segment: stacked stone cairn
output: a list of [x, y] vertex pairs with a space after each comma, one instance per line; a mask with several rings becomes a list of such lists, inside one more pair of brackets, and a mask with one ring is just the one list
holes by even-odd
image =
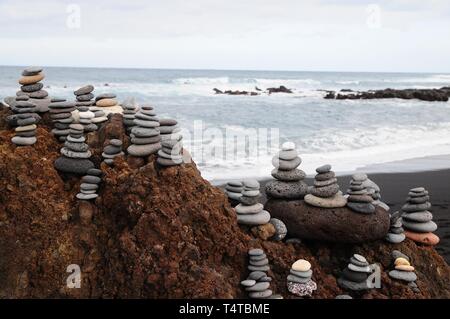
[[160, 125], [159, 129], [160, 133], [160, 136], [162, 141], [172, 139], [176, 140], [182, 138], [182, 135], [181, 135], [179, 126], [177, 125], [177, 121], [173, 119], [160, 119], [159, 121]]
[[314, 291], [317, 290], [317, 285], [312, 279], [312, 275], [311, 264], [307, 260], [302, 259], [298, 260], [291, 266], [290, 273], [287, 278], [287, 283], [288, 291], [295, 295], [300, 297], [311, 296]]
[[50, 104], [49, 103], [50, 114], [54, 127], [51, 132], [60, 142], [64, 142], [69, 134], [70, 126], [74, 120], [72, 116], [72, 111], [76, 110], [75, 106], [75, 102], [68, 102], [63, 99], [59, 99], [53, 100], [53, 98]]
[[237, 215], [237, 223], [245, 225], [254, 226], [263, 225], [269, 222], [271, 217], [269, 212], [265, 211], [263, 205], [258, 201], [261, 197], [260, 192], [260, 185], [258, 181], [254, 180], [247, 180], [243, 182], [244, 188], [242, 195], [240, 199], [240, 204], [235, 207]]
[[244, 189], [244, 185], [243, 185], [242, 181], [229, 181], [226, 186], [225, 188], [225, 192], [231, 205], [234, 207], [238, 205], [240, 202], [240, 198], [242, 197], [242, 193]]
[[122, 150], [122, 141], [118, 139], [112, 139], [108, 142], [110, 143], [104, 147], [102, 155], [103, 158], [105, 163], [110, 166], [114, 164], [114, 158], [118, 156], [124, 155], [124, 153]]
[[354, 254], [350, 259], [350, 262], [347, 267], [343, 271], [340, 278], [338, 278], [338, 283], [342, 288], [355, 291], [370, 289], [367, 282], [368, 276], [372, 273], [372, 269], [366, 259], [366, 258], [358, 254]]
[[108, 117], [107, 117], [105, 112], [100, 108], [94, 106], [90, 106], [90, 111], [94, 113], [94, 118], [91, 119], [91, 123], [95, 124], [98, 128], [100, 126], [98, 125], [108, 120]]
[[89, 169], [94, 168], [94, 163], [88, 159], [92, 156], [88, 146], [85, 142], [85, 138], [83, 134], [83, 126], [80, 124], [70, 124], [69, 129], [69, 134], [61, 151], [62, 156], [57, 159], [54, 164], [56, 169], [62, 172], [82, 175], [86, 174]]
[[95, 106], [100, 107], [106, 107], [110, 108], [118, 106], [118, 102], [116, 99], [116, 95], [112, 93], [105, 93], [98, 95], [95, 99]]
[[404, 241], [406, 237], [404, 233], [404, 231], [402, 223], [402, 213], [398, 211], [396, 212], [390, 216], [390, 228], [388, 233], [385, 238], [389, 243], [396, 244], [400, 243]]
[[246, 280], [241, 281], [241, 284], [249, 294], [249, 298], [254, 299], [281, 298], [280, 296], [274, 295], [270, 287], [270, 283], [273, 279], [266, 274], [270, 270], [268, 258], [262, 249], [250, 249], [248, 253], [249, 257], [249, 261], [248, 270], [251, 272]]
[[397, 251], [392, 253], [392, 256], [394, 260], [394, 269], [389, 272], [389, 276], [393, 279], [401, 281], [407, 283], [410, 288], [412, 288], [414, 292], [420, 292], [420, 291], [416, 283], [417, 277], [415, 273], [415, 269], [410, 263], [409, 257]]
[[342, 194], [337, 183], [337, 180], [333, 171], [331, 171], [331, 165], [325, 165], [316, 169], [317, 175], [315, 176], [314, 187], [310, 188], [310, 194], [307, 194], [304, 199], [307, 204], [317, 207], [326, 208], [336, 208], [343, 207], [347, 204], [347, 200]]
[[81, 180], [80, 191], [76, 196], [79, 200], [92, 200], [98, 197], [97, 191], [101, 180], [102, 171], [96, 168], [92, 168], [87, 171], [86, 176], [83, 176]]
[[127, 150], [128, 154], [137, 157], [145, 157], [158, 152], [162, 148], [159, 129], [160, 123], [152, 106], [148, 105], [142, 105], [140, 111], [135, 115], [134, 124], [135, 125], [131, 130], [131, 141], [132, 145], [129, 146]]
[[408, 194], [407, 203], [401, 208], [402, 216], [402, 221], [406, 237], [416, 242], [428, 245], [435, 245], [439, 243], [440, 239], [433, 232], [437, 230], [437, 224], [432, 220], [434, 215], [429, 211], [431, 207], [430, 199], [428, 191], [422, 187], [418, 187], [410, 190]]
[[271, 173], [276, 180], [268, 182], [265, 190], [268, 197], [280, 199], [303, 199], [308, 191], [308, 186], [303, 180], [306, 176], [305, 172], [297, 168], [301, 163], [302, 161], [295, 149], [295, 144], [291, 142], [287, 142], [282, 145], [281, 150], [272, 158], [272, 163], [275, 168]]
[[368, 190], [364, 184], [365, 181], [367, 181], [367, 174], [354, 174], [350, 183], [350, 187], [347, 192], [348, 196], [347, 201], [347, 205], [352, 211], [363, 214], [373, 214], [375, 211], [375, 207], [372, 203], [374, 200], [371, 194], [374, 192]]
[[374, 182], [368, 178], [362, 183], [366, 188], [366, 189], [373, 199], [372, 205], [377, 206], [378, 206], [389, 212], [390, 211], [390, 207], [385, 203], [381, 201], [381, 190], [379, 186]]
[[6, 116], [6, 120], [9, 126], [14, 127], [19, 126], [18, 120], [26, 118], [29, 116], [31, 116], [36, 119], [36, 124], [42, 119], [36, 112], [37, 109], [35, 104], [31, 101], [30, 101], [29, 97], [25, 95], [20, 96], [12, 97], [5, 98], [5, 101], [9, 106], [11, 110], [14, 114]]
[[95, 103], [94, 98], [94, 94], [92, 93], [95, 88], [91, 85], [87, 85], [80, 88], [74, 92], [76, 99], [76, 107], [79, 112], [79, 123], [83, 125], [84, 129], [84, 132], [92, 132], [97, 130], [98, 128], [96, 124], [92, 123], [92, 119], [95, 118], [95, 113], [91, 112], [89, 107]]
[[178, 139], [166, 139], [161, 142], [162, 148], [158, 151], [157, 156], [158, 154], [157, 162], [159, 165], [167, 167], [170, 166], [180, 165], [183, 163], [183, 159], [182, 150], [183, 152], [182, 143], [182, 138]]
[[[48, 97], [48, 92], [45, 90], [43, 90], [43, 83], [41, 82], [45, 77], [43, 72], [43, 68], [39, 67], [28, 67], [22, 72], [22, 76], [19, 80], [19, 84], [21, 84], [21, 89], [15, 94], [18, 96], [22, 96], [24, 95], [36, 100], [36, 102], [42, 101]], [[40, 112], [44, 112], [49, 111], [45, 103], [39, 103], [38, 110]]]
[[18, 114], [18, 118], [17, 122], [18, 126], [15, 129], [15, 136], [11, 140], [12, 143], [18, 146], [29, 146], [35, 144], [37, 140], [36, 137], [36, 119], [31, 114], [27, 113]]
[[128, 134], [130, 134], [131, 133], [131, 129], [135, 126], [134, 121], [137, 110], [137, 106], [135, 101], [134, 98], [133, 99], [129, 99], [125, 101], [122, 103], [123, 115], [123, 123], [125, 127]]

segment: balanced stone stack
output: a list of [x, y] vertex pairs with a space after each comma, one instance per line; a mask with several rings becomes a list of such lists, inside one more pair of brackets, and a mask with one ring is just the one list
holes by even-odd
[[287, 278], [287, 283], [288, 291], [295, 295], [302, 297], [307, 296], [311, 296], [314, 291], [317, 290], [317, 285], [312, 279], [312, 275], [311, 264], [307, 260], [301, 259], [295, 262], [291, 267], [290, 273]]
[[100, 124], [107, 121], [108, 119], [105, 112], [100, 108], [94, 106], [90, 106], [90, 111], [94, 113], [94, 118], [91, 119], [91, 123], [95, 124], [98, 128], [99, 124]]
[[[367, 174], [363, 173], [357, 173], [352, 176], [350, 187], [352, 184], [353, 181], [355, 185], [359, 186], [363, 186], [368, 195], [372, 197], [372, 201], [371, 204], [375, 206], [379, 206], [388, 211], [390, 210], [389, 206], [382, 202], [381, 200], [380, 187], [374, 182], [368, 178]], [[351, 187], [350, 188], [347, 192], [348, 194], [351, 190]], [[359, 181], [360, 183], [362, 185], [359, 185]]]
[[95, 104], [94, 95], [92, 92], [94, 91], [94, 86], [90, 85], [87, 85], [82, 87], [75, 91], [74, 90], [74, 94], [76, 97], [76, 101], [77, 99], [76, 106], [79, 107], [89, 107]]
[[35, 134], [36, 136], [36, 119], [30, 114], [19, 114], [17, 122], [18, 126], [15, 129], [15, 136], [11, 139], [12, 143], [18, 146], [27, 146], [35, 144], [37, 140]]
[[116, 95], [112, 93], [105, 93], [98, 95], [95, 99], [95, 105], [98, 107], [105, 107], [112, 108], [118, 106], [118, 102], [116, 99]]
[[407, 202], [401, 209], [402, 212], [403, 226], [406, 229], [405, 234], [410, 239], [423, 244], [432, 245], [439, 243], [439, 237], [432, 233], [437, 230], [437, 225], [433, 220], [432, 222], [433, 216], [429, 210], [431, 207], [430, 199], [428, 191], [424, 187], [412, 188], [408, 194]]
[[365, 257], [358, 254], [354, 254], [350, 259], [350, 262], [347, 267], [342, 273], [340, 278], [338, 278], [338, 283], [342, 288], [351, 290], [355, 291], [369, 289], [368, 285], [367, 280], [369, 276], [372, 272], [371, 268]]
[[401, 212], [396, 211], [398, 212], [396, 212], [390, 216], [390, 228], [388, 234], [387, 233], [385, 240], [393, 244], [397, 244], [402, 242], [404, 241], [406, 237], [404, 233], [404, 229], [403, 229]]
[[254, 180], [247, 180], [243, 182], [244, 188], [242, 195], [240, 199], [240, 204], [236, 206], [237, 220], [239, 224], [254, 226], [263, 225], [269, 222], [271, 217], [269, 212], [265, 211], [263, 205], [259, 203], [260, 195], [260, 185], [258, 181]]
[[86, 176], [83, 176], [81, 180], [80, 191], [76, 196], [79, 200], [90, 200], [94, 199], [98, 197], [97, 191], [101, 180], [102, 171], [98, 169], [92, 168], [87, 171]]
[[178, 139], [182, 137], [179, 126], [177, 125], [177, 121], [173, 119], [159, 119], [160, 125], [159, 129], [161, 138], [162, 141], [170, 139]]
[[336, 208], [343, 207], [347, 204], [347, 200], [342, 194], [337, 183], [337, 180], [333, 171], [331, 171], [331, 165], [325, 165], [316, 169], [317, 174], [315, 177], [314, 186], [310, 190], [310, 194], [307, 194], [304, 199], [307, 204], [317, 207], [326, 208]]
[[272, 163], [275, 168], [271, 173], [276, 180], [268, 182], [265, 190], [268, 197], [280, 199], [303, 199], [308, 191], [308, 186], [303, 180], [306, 176], [305, 172], [297, 168], [301, 163], [302, 161], [295, 149], [295, 144], [291, 142], [287, 142], [282, 145], [281, 151], [272, 158]]
[[75, 110], [75, 102], [67, 102], [62, 99], [56, 99], [51, 102], [49, 106], [50, 111], [49, 111], [51, 120], [54, 124], [54, 128], [52, 130], [52, 134], [60, 140], [58, 141], [64, 142], [69, 134], [70, 129], [70, 125], [72, 124], [74, 120], [71, 112]]
[[240, 181], [229, 181], [226, 186], [225, 188], [225, 192], [228, 198], [231, 205], [233, 206], [237, 206], [240, 202], [240, 198], [242, 197], [242, 193], [244, 189], [244, 184]]
[[117, 139], [111, 139], [108, 145], [104, 147], [102, 155], [104, 162], [108, 165], [113, 165], [114, 163], [114, 158], [118, 156], [124, 155], [124, 153], [122, 150], [122, 141]]
[[352, 211], [363, 214], [373, 214], [375, 211], [375, 207], [372, 203], [374, 200], [371, 194], [363, 183], [367, 180], [367, 174], [356, 174], [352, 176], [349, 189], [347, 192], [348, 196], [347, 201], [347, 205]]
[[95, 118], [95, 113], [91, 112], [89, 107], [95, 103], [94, 99], [94, 95], [92, 92], [95, 88], [91, 85], [86, 85], [75, 91], [74, 92], [77, 101], [76, 104], [77, 109], [79, 112], [79, 123], [83, 125], [84, 129], [84, 132], [92, 132], [97, 130], [99, 128], [93, 122], [92, 124], [92, 119]]
[[157, 163], [162, 166], [170, 166], [181, 165], [183, 162], [182, 148], [182, 144], [181, 139], [166, 139], [161, 142], [162, 148], [157, 152], [158, 157], [157, 159]]
[[160, 124], [155, 112], [154, 111], [152, 106], [147, 105], [143, 105], [138, 113], [135, 115], [134, 126], [131, 131], [131, 141], [132, 145], [129, 146], [127, 150], [128, 154], [137, 157], [144, 157], [158, 152], [162, 148], [159, 128]]
[[270, 283], [273, 279], [266, 274], [270, 270], [268, 258], [262, 249], [250, 249], [248, 253], [249, 257], [249, 262], [248, 269], [250, 273], [247, 279], [241, 282], [241, 284], [249, 294], [249, 298], [254, 299], [260, 299], [273, 298], [272, 291], [270, 288]]
[[417, 280], [417, 276], [414, 271], [415, 269], [410, 263], [409, 258], [405, 258], [406, 256], [401, 257], [397, 257], [394, 262], [394, 270], [389, 271], [389, 276], [394, 279], [407, 283], [415, 292], [419, 292], [417, 284], [414, 282]]
[[42, 118], [36, 113], [37, 109], [35, 104], [30, 100], [27, 95], [5, 98], [6, 103], [8, 104], [11, 110], [14, 114], [6, 116], [6, 120], [9, 126], [14, 127], [19, 126], [18, 121], [19, 119], [23, 119], [29, 116], [35, 118], [37, 124]]
[[69, 134], [61, 151], [62, 156], [57, 159], [54, 164], [56, 169], [62, 172], [81, 175], [86, 174], [89, 169], [94, 168], [94, 163], [88, 159], [92, 156], [88, 146], [85, 142], [85, 138], [83, 134], [83, 126], [80, 124], [70, 124], [69, 129]]
[[122, 103], [123, 115], [123, 123], [126, 128], [128, 134], [130, 133], [132, 128], [135, 126], [134, 121], [137, 109], [137, 107], [136, 103], [134, 99], [130, 99], [128, 100], [127, 100]]
[[[45, 90], [43, 90], [43, 83], [40, 82], [45, 78], [43, 71], [43, 68], [39, 67], [30, 67], [25, 69], [22, 73], [22, 77], [18, 80], [21, 85], [21, 89], [16, 94], [17, 96], [21, 96], [25, 95], [32, 99], [36, 99], [36, 101], [40, 101], [46, 99], [48, 96], [48, 92]], [[44, 112], [48, 111], [47, 106], [43, 105], [42, 109], [38, 107], [40, 112]]]

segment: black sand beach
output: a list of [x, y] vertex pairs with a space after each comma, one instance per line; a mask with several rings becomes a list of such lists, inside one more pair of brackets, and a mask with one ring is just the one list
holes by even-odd
[[[449, 189], [450, 183], [450, 170], [439, 170], [437, 171], [431, 171], [408, 173], [390, 173], [370, 174], [369, 177], [380, 186], [381, 190], [382, 200], [390, 206], [393, 212], [399, 209], [405, 202], [409, 190], [414, 187], [423, 186], [430, 192], [432, 207], [432, 212], [434, 216], [434, 220], [438, 225], [438, 229], [435, 233], [440, 237], [441, 241], [436, 247], [438, 251], [445, 259], [447, 263], [450, 263], [450, 193]], [[341, 190], [345, 191], [350, 182], [351, 176], [339, 176], [338, 180]], [[313, 178], [307, 178], [306, 181], [309, 185], [313, 184]], [[266, 181], [261, 181], [261, 190], [263, 191]]]

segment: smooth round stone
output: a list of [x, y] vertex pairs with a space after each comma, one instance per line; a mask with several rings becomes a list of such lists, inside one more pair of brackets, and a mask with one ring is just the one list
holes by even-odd
[[417, 280], [417, 275], [413, 272], [408, 272], [396, 270], [393, 270], [389, 272], [389, 275], [391, 278], [407, 282], [412, 282]]
[[302, 259], [300, 259], [293, 263], [291, 269], [295, 271], [305, 272], [311, 269], [311, 265], [309, 261]]
[[154, 117], [155, 115], [156, 117], [156, 112], [152, 110], [140, 110], [139, 113]]
[[417, 222], [421, 222], [422, 223], [431, 221], [433, 218], [433, 216], [431, 212], [427, 211], [422, 211], [424, 212], [417, 212], [405, 214], [403, 215], [403, 219], [409, 221]]
[[35, 144], [37, 140], [36, 137], [30, 137], [14, 136], [11, 140], [12, 143], [19, 146], [29, 146]]
[[406, 204], [403, 206], [402, 206], [401, 210], [405, 212], [410, 212], [425, 211], [430, 209], [431, 208], [431, 204], [428, 202], [421, 204]]
[[262, 266], [260, 266], [248, 265], [247, 269], [251, 271], [259, 271], [266, 272], [270, 270], [270, 267], [268, 265]]
[[34, 130], [30, 131], [20, 132], [16, 132], [15, 136], [20, 137], [32, 137], [36, 136], [36, 131]]
[[292, 142], [284, 142], [281, 147], [281, 148], [283, 151], [287, 151], [294, 150], [295, 148], [295, 144]]
[[101, 178], [97, 176], [91, 175], [87, 175], [82, 177], [81, 182], [84, 183], [97, 184], [101, 182]]
[[368, 263], [367, 259], [363, 256], [359, 254], [354, 254], [352, 257], [356, 260], [361, 263], [365, 263], [369, 264]]
[[[134, 118], [146, 121], [158, 121], [159, 123], [159, 119], [155, 116], [148, 115], [141, 113], [137, 113], [133, 115]], [[161, 127], [161, 124], [160, 125]]]
[[263, 277], [258, 281], [263, 282], [268, 282], [268, 283], [272, 282], [272, 278], [267, 276]]
[[364, 203], [371, 203], [373, 202], [373, 198], [371, 196], [367, 195], [351, 195], [347, 198], [349, 202]]
[[315, 196], [311, 194], [309, 194], [305, 195], [304, 199], [307, 204], [317, 207], [326, 208], [338, 208], [343, 207], [347, 205], [347, 199], [339, 193], [338, 192], [335, 196], [328, 198], [323, 198]]
[[260, 292], [251, 292], [249, 293], [249, 297], [253, 299], [261, 299], [270, 298], [268, 297], [272, 296], [272, 290], [268, 289], [267, 290]]
[[159, 128], [160, 134], [172, 134], [180, 132], [182, 130], [179, 127], [175, 126], [160, 126]]
[[29, 93], [39, 91], [43, 88], [43, 84], [41, 83], [34, 83], [36, 84], [25, 85], [21, 86], [21, 90], [24, 92]]
[[242, 193], [243, 187], [235, 187], [228, 185], [224, 188], [228, 191], [231, 192], [240, 193], [238, 194]]
[[69, 130], [67, 129], [52, 129], [51, 133], [55, 136], [67, 136], [69, 134]]
[[420, 233], [424, 233], [433, 232], [437, 230], [437, 225], [435, 222], [431, 221], [423, 223], [410, 222], [410, 221], [403, 220], [403, 226], [407, 229], [411, 231], [419, 232]]
[[350, 263], [354, 264], [355, 265], [360, 267], [364, 267], [369, 266], [369, 263], [367, 262], [362, 262], [358, 260], [353, 257], [350, 258]]
[[291, 274], [298, 277], [304, 278], [308, 278], [308, 279], [312, 277], [312, 271], [311, 269], [307, 271], [296, 271], [292, 269], [290, 270], [290, 274]]
[[430, 197], [428, 196], [424, 196], [422, 197], [408, 197], [407, 200], [410, 204], [423, 204], [429, 201], [430, 199]]
[[429, 195], [428, 191], [423, 191], [425, 192], [419, 193], [409, 192], [408, 195], [409, 197], [414, 198], [420, 197], [427, 196]]
[[37, 122], [35, 118], [33, 117], [28, 117], [30, 118], [23, 119], [19, 119], [17, 122], [18, 125], [21, 126], [26, 126], [34, 124]]
[[138, 157], [142, 157], [150, 155], [156, 153], [161, 147], [161, 143], [154, 143], [156, 144], [140, 145], [134, 144], [128, 147], [127, 151], [129, 155], [135, 156]]
[[251, 279], [246, 279], [248, 280], [241, 281], [241, 283], [240, 284], [245, 287], [250, 287], [255, 285], [256, 283], [256, 281]]
[[161, 126], [172, 126], [177, 125], [178, 122], [174, 119], [160, 119], [159, 121]]
[[357, 282], [349, 280], [347, 280], [344, 278], [339, 278], [337, 281], [339, 285], [340, 286], [345, 289], [354, 291], [358, 291], [370, 289], [369, 288], [367, 283], [366, 280], [365, 280], [361, 282]]
[[289, 282], [300, 283], [304, 284], [306, 283], [311, 279], [309, 278], [303, 278], [295, 276], [290, 274], [289, 276], [288, 274], [287, 281]]
[[397, 265], [399, 266], [395, 266], [395, 269], [400, 271], [404, 271], [411, 272], [415, 270], [415, 268], [413, 266], [409, 265]]
[[121, 147], [119, 147], [111, 145], [107, 145], [104, 149], [103, 151], [104, 153], [109, 155], [113, 155], [117, 154], [121, 152]]
[[162, 141], [171, 140], [178, 140], [182, 138], [182, 135], [179, 133], [173, 133], [171, 134], [161, 134], [160, 137], [161, 135], [161, 139]]
[[165, 153], [164, 151], [160, 150], [157, 153], [159, 157], [171, 160], [178, 161], [182, 160], [183, 158], [183, 156], [179, 154], [176, 154], [172, 152], [171, 154]]
[[100, 176], [102, 175], [102, 171], [100, 169], [92, 168], [87, 171], [87, 175]]
[[95, 124], [104, 122], [108, 120], [109, 119], [105, 116], [101, 116], [103, 117], [96, 117], [92, 119], [91, 118], [91, 123], [95, 123]]
[[65, 98], [57, 97], [52, 97], [50, 101], [51, 103], [58, 102], [65, 102], [66, 100]]
[[99, 107], [110, 107], [114, 106], [118, 104], [117, 100], [113, 99], [105, 98], [106, 99], [101, 99], [96, 101], [95, 105]]
[[93, 112], [89, 111], [85, 112], [79, 112], [79, 115], [80, 119], [92, 119], [96, 116], [95, 115]]
[[421, 244], [433, 246], [439, 244], [440, 240], [438, 236], [430, 232], [431, 233], [420, 233], [410, 232], [405, 230], [405, 236], [410, 239], [416, 242]]
[[348, 269], [355, 272], [370, 273], [371, 271], [370, 267], [368, 266], [363, 267], [357, 266], [351, 263], [348, 265]]
[[116, 157], [122, 155], [124, 155], [124, 152], [114, 153], [116, 154], [107, 154], [103, 152], [102, 154], [102, 158], [103, 157], [105, 161], [108, 160], [112, 160]]
[[23, 70], [22, 75], [23, 76], [31, 76], [36, 75], [43, 71], [43, 69], [42, 67], [34, 66], [30, 66]]
[[276, 180], [274, 180], [267, 183], [265, 187], [265, 191], [267, 195], [272, 198], [287, 199], [302, 199], [308, 192], [308, 185], [302, 181], [294, 182], [287, 182]]
[[347, 268], [345, 269], [344, 269], [342, 273], [342, 277], [349, 281], [357, 283], [361, 283], [366, 281], [368, 277], [368, 275], [367, 273], [357, 272], [352, 271]]
[[30, 98], [41, 99], [46, 98], [48, 96], [48, 92], [44, 90], [39, 90], [39, 91], [28, 93], [28, 94]]
[[244, 180], [243, 183], [244, 187], [248, 188], [249, 189], [258, 189], [258, 191], [260, 187], [260, 183], [256, 180], [252, 179], [250, 180]]
[[258, 203], [257, 204], [248, 206], [240, 204], [235, 207], [236, 212], [239, 214], [255, 214], [261, 212], [264, 208], [264, 206], [262, 204]]
[[255, 214], [247, 214], [237, 215], [237, 221], [239, 224], [250, 225], [262, 225], [268, 223], [271, 217], [269, 213], [264, 210], [259, 213]]
[[71, 113], [56, 113], [58, 114], [53, 114], [51, 115], [51, 119], [56, 120], [71, 118]]
[[324, 198], [328, 198], [332, 197], [338, 193], [339, 191], [339, 185], [337, 184], [332, 184], [327, 186], [321, 187], [313, 187], [310, 191], [311, 194], [318, 197]]
[[316, 167], [316, 171], [318, 174], [322, 174], [330, 172], [331, 168], [331, 165], [327, 164], [322, 166], [321, 166], [317, 168]]
[[417, 193], [421, 193], [425, 191], [425, 188], [423, 187], [416, 187], [418, 188], [414, 188], [410, 190], [410, 192]]
[[279, 241], [283, 240], [286, 236], [288, 231], [286, 225], [280, 220], [276, 218], [271, 218], [269, 222], [270, 223], [274, 226], [275, 230], [275, 234], [271, 239], [275, 241]]
[[66, 147], [75, 152], [86, 152], [89, 150], [89, 146], [85, 143], [77, 143], [71, 142], [67, 140], [64, 145]]
[[90, 158], [92, 154], [90, 150], [83, 152], [76, 152], [69, 149], [65, 147], [63, 147], [60, 151], [61, 154], [67, 157], [75, 159], [86, 159]]
[[248, 279], [257, 281], [266, 276], [266, 273], [261, 271], [254, 271], [249, 274]]
[[62, 101], [60, 102], [55, 102], [50, 104], [49, 107], [50, 108], [60, 109], [71, 108], [75, 108], [76, 105], [75, 102], [69, 101]]
[[157, 163], [162, 166], [171, 166], [180, 165], [184, 162], [183, 161], [182, 159], [170, 159], [159, 157], [157, 159]]
[[279, 170], [286, 171], [294, 170], [295, 169], [300, 165], [302, 161], [300, 157], [297, 157], [292, 160], [287, 161], [285, 160], [279, 159], [278, 157], [274, 157], [272, 160], [272, 165]]
[[111, 139], [109, 142], [109, 144], [113, 146], [120, 147], [124, 144], [123, 143], [121, 140], [117, 139]]
[[86, 172], [90, 169], [94, 167], [94, 165], [92, 161], [85, 159], [75, 159], [62, 156], [57, 159], [56, 160], [54, 164], [56, 169], [60, 171], [68, 173], [81, 174], [86, 174]]
[[331, 171], [330, 172], [324, 173], [322, 173], [315, 175], [315, 181], [324, 181], [329, 180], [335, 178], [335, 173]]
[[367, 174], [363, 173], [357, 173], [353, 175], [352, 176], [352, 180], [359, 182], [363, 182], [367, 180], [368, 178]]
[[[244, 186], [242, 182], [243, 181], [229, 181], [226, 183], [230, 186], [235, 187], [242, 187]], [[164, 147], [164, 142], [163, 145]]]
[[391, 232], [386, 235], [386, 241], [390, 242], [388, 243], [396, 244], [400, 243], [404, 241], [406, 237], [404, 233], [402, 233], [396, 234]]
[[335, 178], [334, 178], [327, 180], [323, 181], [319, 181], [315, 180], [314, 182], [314, 186], [317, 187], [324, 187], [330, 185], [335, 184], [337, 183], [337, 179]]
[[15, 127], [15, 132], [22, 132], [27, 131], [36, 130], [37, 126], [34, 124], [30, 124], [32, 125], [20, 126], [16, 128]]
[[40, 73], [34, 75], [28, 76], [24, 76], [19, 79], [19, 84], [23, 85], [27, 85], [36, 83], [44, 79], [45, 76], [44, 75], [41, 71]]
[[32, 108], [36, 106], [33, 102], [26, 100], [19, 100], [21, 101], [17, 101], [15, 106], [18, 108]]
[[79, 199], [82, 200], [89, 200], [94, 199], [98, 197], [98, 194], [87, 194], [79, 193], [75, 196]]
[[98, 191], [96, 190], [80, 190], [80, 193], [85, 194], [94, 194]]
[[259, 255], [249, 256], [250, 260], [253, 261], [260, 261], [266, 259], [267, 259], [267, 255], [263, 253], [264, 254]]
[[153, 121], [147, 121], [136, 119], [135, 118], [134, 123], [135, 125], [146, 128], [155, 128], [160, 126], [159, 122]]
[[74, 93], [76, 96], [80, 96], [85, 95], [90, 93], [94, 90], [94, 86], [92, 85], [86, 85], [74, 91]]
[[69, 128], [73, 130], [78, 131], [81, 133], [83, 132], [84, 128], [81, 124], [71, 124], [70, 123]]
[[131, 139], [131, 143], [140, 145], [151, 144], [157, 143], [161, 141], [161, 137], [158, 135], [151, 137], [132, 137]]
[[253, 248], [248, 251], [248, 255], [251, 256], [259, 256], [264, 254], [264, 251], [261, 249], [257, 248]]
[[350, 188], [351, 191], [356, 192], [360, 191], [364, 191], [364, 193], [367, 193], [367, 191], [365, 187], [361, 185], [360, 186], [352, 185]]
[[97, 190], [99, 186], [97, 184], [83, 183], [80, 185], [80, 189], [83, 190]]
[[404, 233], [404, 231], [403, 227], [391, 227], [390, 231], [389, 229], [390, 233], [396, 234], [400, 234]]
[[281, 150], [277, 155], [279, 159], [289, 161], [294, 160], [297, 156], [298, 158], [298, 152], [295, 150], [288, 150], [290, 151]]
[[260, 191], [258, 190], [245, 190], [244, 188], [243, 194], [242, 192], [243, 196], [250, 197], [256, 197], [260, 196]]
[[261, 196], [253, 197], [242, 196], [242, 194], [240, 194], [240, 202], [245, 205], [253, 205], [259, 203], [262, 197]]
[[258, 260], [258, 261], [251, 259], [250, 258], [249, 264], [255, 266], [264, 266], [269, 264], [269, 262], [267, 258], [266, 259]]
[[282, 181], [287, 181], [287, 182], [291, 181], [293, 182], [303, 180], [306, 176], [305, 172], [301, 170], [297, 169], [286, 171], [275, 169], [273, 169], [271, 173], [272, 176], [276, 179]]
[[375, 206], [370, 203], [360, 203], [348, 202], [347, 205], [352, 211], [363, 214], [371, 214], [375, 212]]
[[228, 197], [228, 198], [239, 202], [241, 197], [242, 197], [242, 194], [238, 193], [228, 192], [226, 193]]
[[112, 93], [102, 93], [104, 94], [96, 95], [98, 96], [94, 99], [97, 101], [98, 101], [102, 99], [115, 99], [116, 97], [116, 95]]

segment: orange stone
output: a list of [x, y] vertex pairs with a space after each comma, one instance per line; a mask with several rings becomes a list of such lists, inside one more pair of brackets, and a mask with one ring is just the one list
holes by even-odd
[[406, 237], [414, 241], [422, 244], [429, 245], [433, 246], [438, 244], [440, 240], [439, 237], [432, 233], [418, 233], [407, 231], [405, 230], [404, 234], [405, 232]]
[[99, 100], [96, 102], [96, 106], [101, 107], [110, 107], [114, 106], [118, 104], [117, 100], [113, 99], [106, 98], [104, 99]]
[[398, 270], [410, 272], [414, 271], [416, 269], [412, 266], [408, 265], [399, 265], [394, 267], [396, 268], [394, 269]]
[[18, 80], [21, 85], [24, 85], [33, 84], [38, 82], [44, 79], [44, 74], [41, 72], [36, 75], [30, 76], [24, 76]]

